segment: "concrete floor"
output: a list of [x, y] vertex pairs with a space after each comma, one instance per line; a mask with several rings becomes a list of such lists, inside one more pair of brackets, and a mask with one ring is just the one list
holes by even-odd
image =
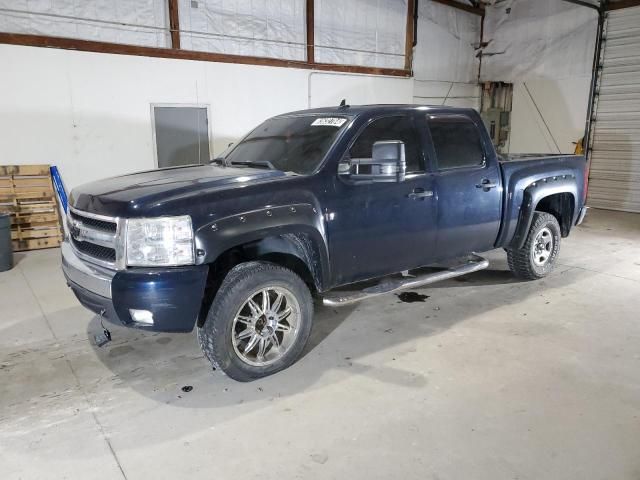
[[[397, 296], [381, 297], [341, 311], [318, 307], [310, 350], [295, 366], [275, 376], [248, 384], [236, 383], [211, 371], [197, 348], [194, 335], [147, 334], [122, 328], [113, 328], [114, 342], [100, 349], [89, 340], [100, 328], [95, 316], [81, 308], [63, 282], [57, 249], [18, 255], [17, 268], [0, 275], [0, 478], [143, 479], [209, 478], [492, 479], [640, 479], [640, 215], [591, 210], [585, 224], [562, 244], [559, 268], [545, 281], [517, 282], [508, 272], [503, 251], [492, 252], [490, 270], [418, 291], [429, 296], [424, 302], [401, 303]], [[180, 389], [187, 384], [194, 389], [186, 394]]]

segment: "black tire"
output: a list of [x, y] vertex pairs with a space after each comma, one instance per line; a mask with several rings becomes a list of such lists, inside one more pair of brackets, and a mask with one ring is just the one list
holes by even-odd
[[[309, 289], [302, 279], [291, 270], [269, 262], [253, 261], [237, 265], [227, 275], [221, 285], [213, 301], [203, 326], [198, 329], [197, 334], [199, 343], [204, 355], [211, 363], [215, 370], [219, 370], [235, 380], [245, 382], [271, 375], [292, 365], [301, 355], [309, 337], [313, 319], [313, 301]], [[290, 343], [281, 357], [274, 359], [269, 365], [250, 365], [241, 356], [240, 346], [234, 348], [234, 319], [254, 292], [269, 288], [284, 289], [294, 297], [299, 315], [297, 327]]]
[[[552, 271], [560, 249], [561, 233], [559, 224], [555, 216], [544, 212], [534, 212], [532, 222], [524, 245], [519, 249], [507, 249], [507, 256], [509, 268], [517, 277], [533, 280], [542, 278], [546, 276]], [[551, 239], [552, 243], [549, 249], [548, 256], [542, 265], [541, 262], [542, 257], [535, 254], [534, 244], [540, 233], [545, 229], [551, 233]]]

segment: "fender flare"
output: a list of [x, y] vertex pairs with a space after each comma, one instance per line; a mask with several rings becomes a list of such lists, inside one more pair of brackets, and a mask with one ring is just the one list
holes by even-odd
[[578, 195], [575, 175], [561, 175], [544, 178], [536, 181], [524, 189], [523, 201], [515, 233], [509, 248], [517, 249], [522, 248], [526, 240], [527, 235], [533, 219], [533, 215], [539, 202], [544, 198], [553, 195], [561, 193], [567, 193], [572, 194], [575, 206]]
[[272, 206], [236, 214], [216, 220], [199, 228], [195, 234], [196, 240], [197, 264], [214, 263], [225, 252], [234, 248], [250, 244], [258, 254], [269, 253], [282, 253], [294, 255], [305, 263], [319, 291], [323, 291], [329, 283], [331, 277], [328, 248], [324, 220], [319, 209], [308, 203], [299, 203], [286, 205]]

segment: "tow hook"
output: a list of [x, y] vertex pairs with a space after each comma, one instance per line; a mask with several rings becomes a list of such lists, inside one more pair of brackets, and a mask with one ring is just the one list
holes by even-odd
[[101, 333], [94, 335], [94, 339], [95, 343], [99, 348], [105, 345], [110, 342], [112, 338], [111, 333], [103, 324], [103, 315], [105, 311], [101, 310], [99, 314], [100, 320], [100, 324], [103, 329]]

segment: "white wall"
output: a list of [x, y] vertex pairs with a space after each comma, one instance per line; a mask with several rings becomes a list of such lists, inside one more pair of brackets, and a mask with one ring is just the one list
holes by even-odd
[[417, 43], [414, 53], [413, 67], [415, 80], [414, 93], [414, 104], [448, 105], [479, 108], [480, 93], [477, 83], [479, 62], [476, 56], [476, 47], [480, 39], [480, 17], [476, 15], [427, 0], [421, 0], [419, 4], [417, 34]]
[[510, 153], [572, 153], [575, 148], [575, 143], [583, 136], [586, 119], [590, 77], [580, 76], [561, 79], [530, 79], [525, 82], [515, 82], [513, 93], [512, 127], [510, 149]]
[[357, 75], [345, 75], [297, 69], [115, 55], [20, 46], [0, 45], [0, 63], [4, 66], [0, 81], [0, 164], [48, 163], [58, 165], [68, 188], [93, 180], [154, 167], [150, 103], [210, 104], [214, 153], [218, 153], [264, 119], [284, 112], [318, 106], [338, 105], [342, 97], [350, 103], [411, 103], [413, 87], [412, 79]]
[[380, 103], [382, 104], [411, 103], [413, 94], [413, 80], [409, 78], [387, 77], [370, 75], [348, 74], [329, 72], [315, 72], [308, 74], [309, 109], [330, 105], [338, 105], [343, 98], [349, 104], [356, 105]]
[[581, 138], [584, 132], [597, 27], [597, 13], [592, 9], [557, 0], [507, 0], [488, 7], [486, 12], [484, 38], [489, 44], [484, 50], [481, 77], [482, 81], [506, 81], [514, 84], [510, 147], [510, 152], [571, 153], [575, 147], [574, 142]]

